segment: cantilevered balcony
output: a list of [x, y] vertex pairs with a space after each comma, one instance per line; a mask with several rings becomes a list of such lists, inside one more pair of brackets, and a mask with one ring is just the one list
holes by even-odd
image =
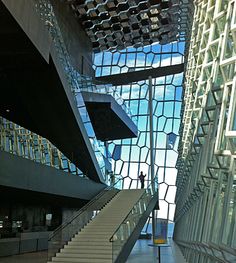
[[97, 139], [104, 141], [137, 137], [138, 130], [131, 112], [129, 108], [111, 85], [98, 85], [94, 84], [90, 78], [86, 77], [82, 77], [81, 80], [80, 87], [84, 101], [96, 135]]

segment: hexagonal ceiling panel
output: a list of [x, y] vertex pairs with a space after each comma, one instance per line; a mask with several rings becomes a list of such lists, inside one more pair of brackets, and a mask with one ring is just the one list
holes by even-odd
[[93, 43], [94, 52], [99, 52], [105, 50], [122, 49], [129, 46], [137, 47], [151, 44], [157, 42], [164, 44], [176, 40], [178, 33], [178, 23], [180, 15], [179, 0], [147, 0], [143, 1], [135, 0], [89, 0], [85, 1], [79, 0], [67, 0], [70, 4], [82, 26]]

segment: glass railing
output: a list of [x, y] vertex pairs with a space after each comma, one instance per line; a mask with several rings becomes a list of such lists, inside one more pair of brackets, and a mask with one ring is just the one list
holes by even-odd
[[112, 262], [115, 262], [117, 258], [123, 247], [131, 235], [133, 231], [137, 225], [140, 219], [143, 215], [147, 209], [150, 202], [153, 197], [157, 194], [158, 190], [158, 180], [157, 175], [151, 182], [143, 194], [126, 217], [113, 234], [110, 239], [110, 241], [112, 244]]
[[136, 118], [135, 120], [132, 116], [132, 113], [130, 109], [126, 104], [124, 100], [119, 94], [114, 87], [110, 84], [99, 83], [97, 80], [96, 83], [94, 83], [92, 78], [87, 76], [82, 75], [81, 74], [79, 86], [80, 84], [80, 90], [83, 91], [97, 93], [111, 95], [126, 113], [136, 124]]
[[94, 130], [84, 103], [80, 89], [80, 82], [81, 76], [78, 71], [76, 71], [70, 62], [70, 57], [66, 48], [62, 33], [59, 26], [56, 18], [54, 12], [53, 8], [49, 0], [35, 0], [35, 4], [36, 10], [47, 28], [50, 34], [53, 41], [53, 45], [57, 53], [57, 57], [60, 64], [63, 69], [66, 79], [67, 83], [71, 90], [74, 96], [75, 102], [84, 125], [86, 131], [89, 138], [99, 166], [102, 174], [105, 180], [105, 163], [102, 154], [99, 150], [100, 149], [94, 146], [98, 145]]
[[50, 261], [62, 247], [76, 235], [89, 221], [95, 217], [105, 204], [109, 202], [118, 192], [118, 190], [111, 187], [107, 187], [101, 192], [93, 199], [81, 209], [77, 211], [75, 215], [55, 230], [49, 238], [48, 249], [48, 261]]
[[106, 181], [107, 185], [108, 185], [117, 189], [122, 190], [123, 188], [123, 179], [122, 175], [118, 174], [115, 174], [111, 173], [113, 174], [108, 174], [107, 183]]
[[49, 141], [45, 138], [26, 129], [21, 126], [6, 119], [0, 116], [0, 150], [31, 160], [35, 162], [62, 170], [69, 173], [83, 177], [85, 176], [65, 155]]

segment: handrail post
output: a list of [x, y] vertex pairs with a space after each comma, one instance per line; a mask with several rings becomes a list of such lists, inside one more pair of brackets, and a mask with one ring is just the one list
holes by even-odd
[[[155, 190], [154, 173], [154, 152], [153, 133], [153, 91], [152, 78], [153, 77], [149, 76], [149, 98], [148, 102], [149, 106], [149, 123], [150, 133], [149, 131], [150, 137], [150, 165], [151, 183], [152, 192], [154, 195]], [[153, 240], [154, 242], [155, 231], [156, 233], [155, 220], [155, 210], [153, 210], [152, 213], [152, 230]]]
[[[109, 242], [112, 242], [112, 254], [113, 262], [115, 261], [114, 258], [114, 242], [119, 242], [119, 237], [120, 239], [120, 243], [122, 243], [122, 239], [127, 240], [129, 236], [130, 236], [136, 225], [139, 219], [138, 217], [142, 217], [143, 213], [142, 211], [146, 211], [148, 206], [149, 201], [155, 196], [155, 193], [153, 193], [147, 194], [149, 190], [152, 191], [153, 181], [154, 183], [157, 178], [157, 174], [152, 181], [151, 181], [146, 190], [139, 198], [138, 200], [131, 209], [124, 219], [119, 225], [113, 233], [109, 239]], [[119, 230], [125, 226], [127, 222], [130, 222], [130, 230], [128, 236], [124, 237], [123, 233], [128, 231], [121, 231], [122, 234], [119, 234]], [[118, 249], [119, 254], [123, 246], [123, 244], [121, 244], [119, 249], [118, 247]], [[146, 200], [148, 205], [144, 205], [144, 203], [142, 203]], [[115, 257], [116, 258], [118, 257], [118, 253]], [[153, 210], [154, 214], [156, 210]], [[115, 240], [114, 236], [116, 236]], [[118, 245], [115, 246], [119, 246], [119, 243]], [[152, 217], [155, 218], [155, 217], [156, 216]]]

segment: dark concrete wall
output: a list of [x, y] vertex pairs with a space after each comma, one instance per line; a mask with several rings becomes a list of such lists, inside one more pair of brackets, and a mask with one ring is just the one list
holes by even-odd
[[10, 187], [38, 192], [67, 197], [89, 200], [105, 188], [105, 185], [95, 182], [91, 180], [72, 175], [63, 171], [34, 162], [0, 150], [0, 185]]
[[[59, 25], [68, 51], [69, 52], [72, 65], [82, 74], [88, 75], [94, 77], [95, 74], [92, 68], [92, 44], [90, 40], [76, 19], [69, 5], [65, 1], [51, 0], [57, 19]], [[17, 4], [15, 4], [15, 0], [1, 0], [7, 8], [8, 8], [18, 23], [27, 35], [43, 57], [44, 57], [46, 61], [49, 61], [49, 56], [51, 44], [51, 37], [50, 37], [46, 27], [39, 18], [36, 13], [31, 11], [35, 9], [33, 0], [17, 0]]]
[[19, 238], [8, 238], [4, 239], [0, 239], [0, 256], [6, 256], [18, 254], [20, 249], [19, 244]]
[[0, 257], [30, 252], [33, 252], [42, 250], [46, 250], [48, 247], [48, 240], [49, 234], [52, 232], [32, 232], [28, 233], [21, 233], [15, 238], [10, 238], [0, 239]]
[[[50, 50], [50, 64], [46, 63], [27, 37], [30, 33], [27, 26], [28, 16], [37, 18], [37, 14], [34, 8], [29, 3], [28, 14], [21, 17], [21, 28], [14, 18], [19, 16], [19, 9], [18, 4], [23, 7], [24, 0], [20, 0], [8, 6], [9, 10], [0, 2], [0, 13], [1, 21], [0, 32], [4, 32], [4, 37], [0, 44], [0, 47], [3, 52], [0, 57], [1, 79], [1, 86], [3, 87], [0, 98], [0, 115], [48, 139], [69, 159], [84, 173], [97, 182], [105, 181], [101, 171], [76, 105], [75, 98], [71, 91], [67, 76], [59, 57], [55, 43], [51, 41]], [[86, 40], [84, 36], [80, 38], [78, 44]], [[43, 24], [39, 17], [37, 22]], [[33, 0], [28, 0], [31, 4]], [[6, 109], [11, 111], [7, 113]], [[66, 28], [70, 31], [72, 29]], [[5, 55], [6, 51], [8, 55]]]
[[[64, 223], [75, 216], [77, 214], [78, 210], [78, 208], [62, 208], [62, 224]], [[84, 215], [83, 215], [81, 220], [81, 224], [86, 224], [88, 222], [88, 218], [90, 219], [92, 216], [92, 212], [87, 212], [89, 213], [84, 213]]]
[[30, 11], [35, 8], [34, 6], [34, 2], [30, 0], [17, 0], [17, 5], [15, 0], [1, 0], [0, 1], [2, 1], [11, 13], [17, 22], [21, 27], [30, 39], [34, 45], [47, 62], [49, 61], [49, 54], [51, 42], [51, 39], [48, 31], [41, 21], [36, 15], [37, 14]]
[[93, 77], [95, 74], [92, 68], [92, 45], [90, 40], [76, 19], [69, 5], [65, 1], [51, 0], [52, 6], [53, 4], [55, 14], [62, 33], [65, 44], [69, 53], [72, 65], [82, 74], [88, 75]]

